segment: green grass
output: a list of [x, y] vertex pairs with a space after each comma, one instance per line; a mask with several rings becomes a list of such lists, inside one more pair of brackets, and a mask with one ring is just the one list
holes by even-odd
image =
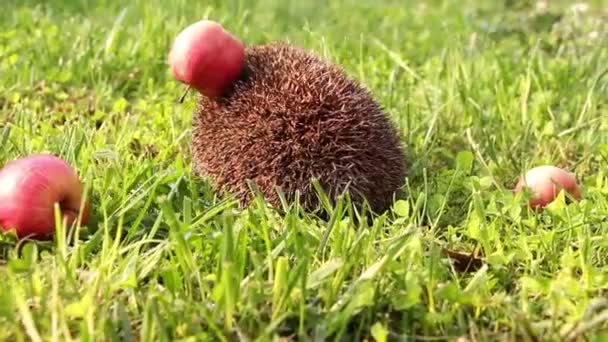
[[[301, 340], [455, 340], [462, 335], [472, 340], [556, 340], [574, 337], [606, 338], [608, 267], [608, 2], [588, 2], [587, 12], [574, 12], [568, 1], [551, 1], [547, 10], [538, 9], [535, 1], [403, 1], [391, 0], [301, 1], [70, 0], [33, 1], [3, 0], [0, 11], [0, 164], [28, 154], [47, 151], [60, 155], [78, 168], [93, 204], [93, 219], [75, 235], [49, 242], [18, 241], [9, 233], [2, 237], [0, 276], [0, 339], [5, 340], [271, 340], [278, 337]], [[196, 97], [191, 93], [183, 104], [177, 102], [185, 88], [172, 79], [165, 60], [173, 38], [183, 27], [206, 16], [219, 21], [249, 44], [286, 40], [313, 50], [342, 66], [371, 89], [398, 126], [412, 164], [405, 195], [388, 214], [361, 221], [345, 201], [334, 204], [327, 222], [288, 204], [283, 213], [270, 209], [261, 199], [241, 210], [230, 198], [218, 198], [206, 180], [197, 178], [191, 170], [190, 149], [191, 120]], [[522, 171], [545, 162], [575, 170], [584, 190], [584, 201], [568, 204], [563, 197], [542, 213], [526, 208], [525, 199], [509, 192]], [[483, 255], [483, 264], [469, 272], [460, 272], [443, 253], [443, 249]]]

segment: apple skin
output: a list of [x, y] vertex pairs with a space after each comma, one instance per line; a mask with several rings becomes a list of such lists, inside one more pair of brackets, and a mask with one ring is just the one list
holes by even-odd
[[[55, 156], [47, 154], [34, 154], [8, 163], [0, 172], [0, 225], [4, 231], [14, 228], [19, 238], [26, 237], [38, 239], [48, 239], [52, 237], [55, 231], [55, 222], [54, 207], [55, 203], [59, 203], [61, 211], [69, 226], [78, 219], [83, 193], [83, 187], [74, 169], [63, 160]], [[84, 226], [88, 221], [90, 212], [90, 205], [87, 200], [84, 206], [81, 222]]]
[[173, 76], [178, 80], [189, 85], [200, 93], [210, 98], [221, 96], [226, 90], [239, 76], [243, 68], [245, 56], [244, 44], [228, 32], [218, 23], [208, 20], [201, 20], [188, 26], [177, 35], [171, 48], [168, 60]]
[[530, 205], [535, 209], [543, 208], [555, 200], [559, 193], [562, 189], [572, 196], [575, 200], [580, 200], [582, 196], [580, 186], [578, 185], [574, 174], [563, 169], [550, 165], [542, 165], [529, 170], [525, 175], [520, 178], [515, 188], [515, 192], [521, 192], [526, 187], [530, 189], [534, 194], [530, 201]]

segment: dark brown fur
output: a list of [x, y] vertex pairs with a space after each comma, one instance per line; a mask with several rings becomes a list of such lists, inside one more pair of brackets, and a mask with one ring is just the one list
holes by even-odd
[[281, 43], [247, 48], [244, 73], [224, 97], [213, 99], [201, 97], [194, 119], [193, 147], [195, 168], [202, 175], [210, 176], [219, 188], [234, 194], [245, 204], [251, 200], [251, 192], [245, 180], [253, 180], [271, 204], [278, 206], [279, 202], [274, 186], [280, 187], [291, 201], [297, 189], [301, 195], [301, 202], [306, 209], [314, 209], [319, 203], [310, 182], [316, 176], [327, 193], [334, 198], [347, 187], [354, 202], [358, 207], [365, 198], [375, 212], [386, 210], [405, 179], [406, 167], [403, 152], [396, 132], [378, 104], [373, 100], [370, 93], [347, 76], [341, 68], [326, 62], [304, 50]]

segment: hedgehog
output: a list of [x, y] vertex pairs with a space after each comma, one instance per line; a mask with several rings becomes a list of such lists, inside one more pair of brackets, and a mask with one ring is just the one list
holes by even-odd
[[344, 68], [318, 56], [311, 51], [283, 42], [273, 42], [245, 47], [243, 43], [220, 24], [209, 20], [200, 20], [185, 29], [176, 37], [169, 56], [173, 77], [197, 90], [200, 95], [193, 116], [192, 150], [195, 174], [211, 180], [217, 190], [235, 195], [243, 206], [249, 204], [255, 195], [248, 183], [253, 182], [266, 201], [276, 207], [280, 206], [279, 189], [290, 202], [298, 196], [299, 204], [308, 211], [321, 207], [320, 197], [313, 185], [315, 179], [333, 202], [348, 191], [352, 204], [359, 208], [366, 204], [374, 213], [387, 210], [403, 185], [407, 172], [405, 154], [396, 128], [369, 90], [347, 74]]

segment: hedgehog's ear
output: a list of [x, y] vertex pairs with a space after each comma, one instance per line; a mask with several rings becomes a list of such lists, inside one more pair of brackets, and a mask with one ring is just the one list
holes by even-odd
[[222, 95], [240, 76], [245, 61], [245, 48], [243, 43], [219, 24], [208, 20], [202, 20], [189, 26], [179, 33], [174, 42], [169, 55], [169, 62], [174, 77], [178, 80], [187, 84], [202, 94], [210, 98]]

